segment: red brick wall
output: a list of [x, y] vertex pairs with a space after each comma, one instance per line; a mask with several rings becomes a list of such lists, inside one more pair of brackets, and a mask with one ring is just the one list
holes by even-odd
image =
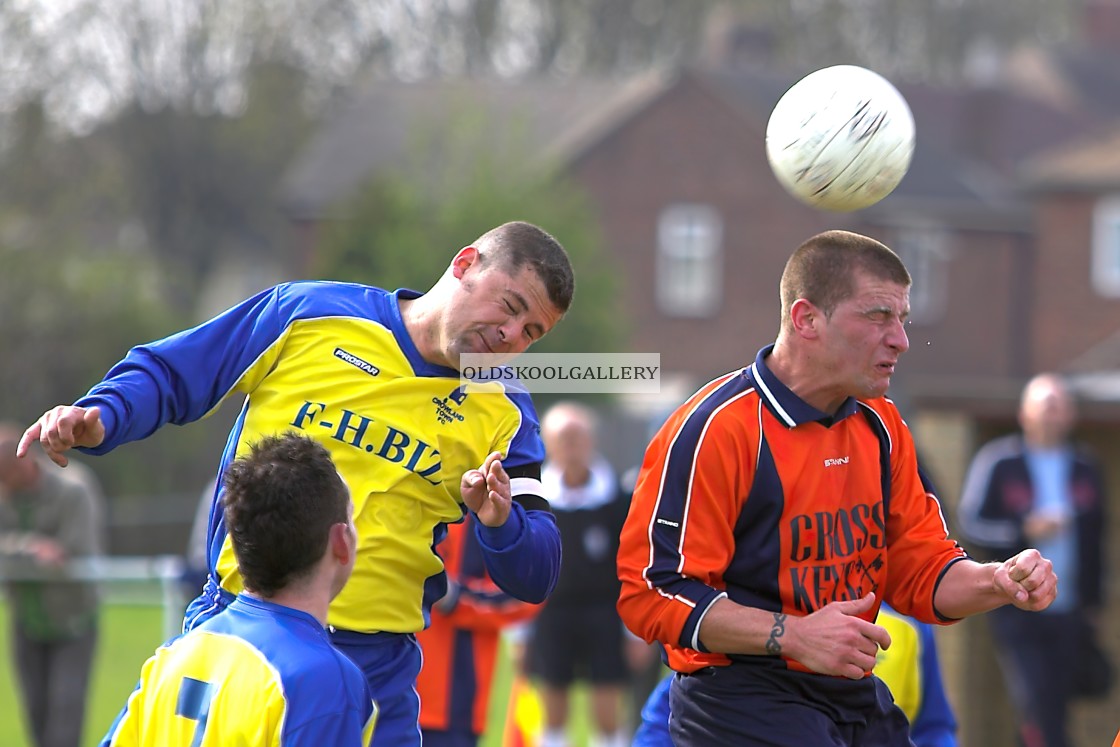
[[1063, 367], [1069, 360], [1114, 334], [1120, 321], [1120, 299], [1102, 297], [1093, 289], [1091, 277], [1092, 218], [1095, 195], [1051, 195], [1036, 204], [1037, 230], [1037, 257], [1032, 287], [1036, 310], [1033, 328], [1036, 354], [1033, 360], [1034, 367], [1039, 370]]

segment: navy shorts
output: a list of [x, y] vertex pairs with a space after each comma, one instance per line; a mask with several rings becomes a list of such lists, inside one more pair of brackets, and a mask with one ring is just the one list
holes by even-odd
[[566, 688], [578, 679], [596, 684], [626, 684], [630, 676], [624, 655], [624, 640], [622, 623], [614, 605], [583, 605], [579, 606], [555, 605], [549, 602], [534, 621], [527, 651], [527, 659], [531, 673], [549, 686]]
[[710, 667], [690, 675], [674, 676], [670, 694], [671, 711], [670, 731], [676, 747], [710, 747], [714, 745], [745, 745], [769, 747], [912, 747], [906, 716], [894, 703], [887, 686], [877, 676], [856, 680], [797, 672], [769, 666], [738, 663], [723, 667]]

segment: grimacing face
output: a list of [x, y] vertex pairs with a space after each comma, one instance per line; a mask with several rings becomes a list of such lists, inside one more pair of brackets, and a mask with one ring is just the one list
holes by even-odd
[[824, 338], [827, 361], [820, 362], [831, 368], [836, 385], [836, 404], [848, 396], [871, 398], [885, 395], [899, 359], [910, 347], [904, 327], [909, 314], [909, 287], [876, 278], [865, 273], [856, 273], [852, 296], [838, 304], [825, 324]]
[[443, 335], [445, 357], [455, 366], [463, 353], [498, 355], [501, 360], [507, 360], [523, 352], [553, 328], [562, 315], [549, 299], [543, 281], [528, 264], [511, 275], [499, 267], [478, 262], [476, 254], [464, 267], [455, 269], [460, 282], [446, 310]]

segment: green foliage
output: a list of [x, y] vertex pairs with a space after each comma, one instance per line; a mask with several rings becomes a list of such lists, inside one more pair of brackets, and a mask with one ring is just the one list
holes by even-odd
[[182, 284], [168, 301], [189, 312], [203, 283], [226, 257], [237, 256], [270, 261], [283, 260], [289, 224], [279, 208], [277, 192], [290, 157], [311, 130], [311, 118], [297, 102], [304, 82], [300, 72], [281, 65], [259, 65], [251, 69], [244, 108], [235, 116], [166, 107], [152, 112], [136, 104], [100, 132], [119, 156], [124, 174], [123, 194], [149, 238], [153, 249]]
[[[0, 369], [0, 418], [28, 425], [50, 407], [71, 402], [86, 393], [134, 345], [161, 337], [193, 323], [188, 314], [167, 303], [169, 297], [182, 296], [183, 273], [170, 272], [152, 251], [142, 222], [134, 219], [127, 195], [127, 173], [122, 153], [105, 137], [57, 138], [47, 131], [40, 106], [32, 103], [19, 112], [12, 145], [0, 167], [0, 301], [0, 345], [4, 351], [4, 364]], [[206, 447], [223, 439], [206, 428], [127, 447], [90, 463], [100, 477], [113, 513], [120, 493], [155, 493], [203, 484], [216, 456]], [[205, 453], [208, 463], [204, 468], [191, 456]]]
[[342, 218], [326, 225], [311, 269], [315, 276], [366, 283], [388, 288], [409, 287], [424, 291], [441, 275], [456, 252], [493, 227], [511, 219], [534, 222], [552, 233], [568, 250], [576, 275], [576, 291], [571, 311], [532, 351], [569, 352], [616, 352], [623, 337], [616, 291], [618, 276], [602, 240], [594, 213], [582, 191], [528, 158], [516, 132], [507, 133], [503, 156], [483, 144], [483, 123], [466, 115], [456, 118], [456, 133], [432, 132], [418, 134], [407, 168], [370, 183], [338, 211]]

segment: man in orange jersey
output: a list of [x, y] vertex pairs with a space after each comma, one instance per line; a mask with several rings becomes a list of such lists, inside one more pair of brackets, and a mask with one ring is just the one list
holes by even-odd
[[810, 238], [792, 254], [781, 279], [781, 326], [775, 343], [760, 350], [753, 364], [707, 383], [668, 419], [647, 450], [620, 543], [618, 570], [623, 586], [618, 605], [623, 619], [636, 634], [665, 645], [669, 665], [678, 672], [670, 693], [672, 736], [677, 747], [721, 744], [910, 747], [907, 720], [880, 679], [869, 676], [879, 651], [891, 644], [886, 629], [874, 623], [881, 601], [920, 621], [944, 624], [1007, 604], [1040, 611], [1053, 601], [1058, 583], [1049, 561], [1030, 548], [1001, 563], [976, 563], [948, 536], [938, 500], [921, 485], [912, 436], [886, 392], [899, 357], [907, 350], [910, 275], [896, 254], [876, 240], [844, 231], [830, 231]]
[[540, 606], [520, 601], [499, 589], [486, 571], [484, 556], [468, 515], [462, 523], [449, 525], [447, 538], [436, 548], [444, 562], [448, 578], [448, 593], [432, 606], [430, 626], [416, 635], [424, 656], [424, 664], [416, 683], [421, 702], [419, 721], [425, 747], [475, 747], [486, 728], [493, 671], [499, 651], [501, 633], [505, 627], [528, 620], [539, 611]]

